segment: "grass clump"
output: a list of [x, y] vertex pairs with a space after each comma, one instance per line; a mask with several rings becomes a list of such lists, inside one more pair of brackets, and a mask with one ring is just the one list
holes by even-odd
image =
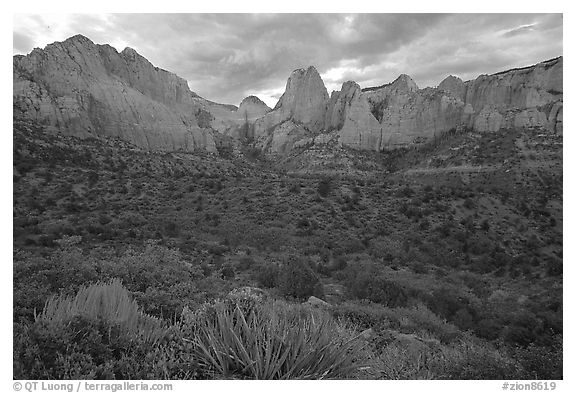
[[42, 311], [30, 325], [15, 323], [14, 356], [14, 378], [21, 379], [181, 379], [193, 377], [194, 371], [181, 340], [177, 339], [179, 331], [156, 318], [143, 313], [117, 278], [108, 283], [100, 283], [81, 288], [75, 296], [60, 296], [50, 298]]
[[144, 342], [155, 342], [161, 338], [164, 330], [162, 321], [157, 318], [147, 315], [140, 311], [136, 301], [132, 299], [129, 292], [123, 286], [119, 279], [115, 279], [107, 283], [101, 283], [82, 288], [78, 292], [75, 297], [60, 296], [52, 297], [47, 301], [41, 314], [37, 316], [36, 321], [45, 324], [50, 327], [55, 328], [68, 323], [72, 319], [79, 317], [101, 322], [118, 328], [128, 335], [140, 335]]

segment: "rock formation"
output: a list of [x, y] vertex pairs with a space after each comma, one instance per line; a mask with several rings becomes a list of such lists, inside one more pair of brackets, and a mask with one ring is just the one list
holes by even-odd
[[36, 121], [60, 132], [80, 136], [109, 136], [122, 138], [144, 148], [162, 150], [216, 150], [216, 143], [236, 146], [250, 142], [268, 154], [285, 154], [295, 148], [305, 149], [313, 145], [337, 141], [339, 145], [362, 150], [384, 150], [426, 142], [451, 129], [468, 128], [483, 132], [494, 132], [512, 127], [537, 127], [561, 133], [563, 122], [563, 58], [559, 57], [531, 66], [479, 77], [466, 83], [456, 76], [449, 76], [436, 88], [420, 89], [410, 77], [403, 74], [390, 84], [363, 89], [351, 80], [329, 96], [320, 75], [314, 67], [294, 70], [287, 81], [285, 92], [272, 110], [255, 96], [246, 97], [238, 107], [211, 102], [192, 92], [185, 80], [167, 71], [155, 67], [130, 47], [119, 53], [109, 45], [96, 45], [84, 36], [75, 36], [65, 41], [52, 44], [43, 49], [36, 49], [26, 56], [13, 56], [13, 81], [14, 116]]
[[[254, 127], [254, 135], [259, 146], [273, 153], [281, 152], [277, 149], [282, 145], [285, 152], [296, 139], [321, 131], [324, 127], [324, 120], [328, 98], [328, 94], [320, 76], [314, 66], [307, 69], [298, 69], [292, 72], [287, 82], [286, 89], [273, 110], [255, 122]], [[293, 127], [296, 132], [288, 130]], [[289, 121], [287, 125], [281, 125]]]
[[[286, 153], [293, 147], [302, 148], [337, 138], [340, 145], [361, 150], [383, 150], [424, 143], [450, 130], [468, 128], [483, 132], [489, 131], [493, 132], [512, 127], [540, 127], [557, 132], [562, 132], [562, 58], [557, 58], [532, 66], [479, 77], [475, 80], [466, 82], [455, 76], [449, 76], [436, 88], [420, 89], [408, 75], [401, 75], [393, 82], [377, 87], [362, 89], [354, 82], [350, 81], [343, 84], [341, 90], [333, 92], [327, 102], [322, 81], [315, 70], [296, 70], [291, 75], [285, 92], [275, 109], [255, 123], [256, 136], [261, 139], [260, 147], [270, 153]], [[324, 113], [323, 127], [318, 120], [320, 113]], [[300, 105], [307, 102], [309, 106]]]
[[48, 45], [44, 50], [36, 49], [26, 56], [15, 56], [13, 60], [13, 74], [14, 82], [13, 95], [15, 116], [22, 116], [68, 134], [80, 136], [106, 136], [119, 137], [144, 148], [163, 150], [193, 150], [198, 149], [215, 150], [213, 138], [209, 129], [200, 125], [196, 117], [202, 109], [198, 102], [200, 98], [188, 88], [187, 82], [173, 74], [155, 67], [129, 47], [120, 53], [108, 45], [96, 45], [84, 36], [75, 36], [65, 41]]
[[257, 97], [255, 96], [249, 96], [242, 100], [239, 106], [237, 111], [240, 118], [243, 118], [247, 121], [254, 121], [259, 118], [263, 116], [271, 110], [268, 106]]
[[379, 150], [382, 142], [382, 128], [371, 112], [370, 105], [366, 96], [362, 92], [358, 84], [354, 82], [345, 82], [342, 87], [342, 91], [333, 93], [330, 101], [331, 106], [329, 112], [330, 116], [327, 119], [326, 129], [337, 129], [341, 144], [362, 150], [369, 149], [375, 149]]
[[542, 127], [557, 132], [562, 132], [563, 72], [563, 58], [559, 57], [532, 66], [506, 71], [491, 75], [481, 75], [476, 80], [465, 82], [465, 103], [473, 109], [468, 125], [478, 131], [494, 131], [502, 128], [517, 127]]

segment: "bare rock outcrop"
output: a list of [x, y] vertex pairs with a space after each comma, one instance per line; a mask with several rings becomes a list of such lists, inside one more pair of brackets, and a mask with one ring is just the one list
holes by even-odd
[[28, 56], [13, 56], [13, 99], [14, 117], [36, 121], [55, 131], [82, 137], [101, 136], [119, 137], [144, 148], [155, 150], [216, 151], [216, 144], [237, 147], [243, 143], [252, 143], [266, 153], [283, 155], [295, 148], [306, 148], [321, 144], [339, 145], [356, 149], [377, 151], [424, 143], [452, 129], [470, 128], [480, 132], [495, 132], [514, 127], [538, 127], [558, 133], [563, 132], [563, 57], [552, 59], [532, 66], [481, 76], [471, 81], [464, 82], [456, 76], [449, 76], [436, 88], [420, 89], [408, 75], [402, 74], [393, 82], [380, 86], [362, 89], [357, 83], [350, 81], [329, 96], [317, 70], [313, 67], [293, 71], [287, 81], [285, 92], [272, 110], [255, 96], [246, 97], [238, 107], [208, 101], [190, 90], [187, 81], [170, 72], [157, 68], [131, 48], [118, 52], [109, 45], [97, 45], [85, 37], [79, 35], [32, 51]]
[[186, 81], [173, 74], [155, 67], [129, 47], [120, 53], [108, 45], [97, 45], [84, 36], [75, 36], [67, 40], [48, 45], [45, 49], [36, 49], [26, 56], [15, 56], [13, 60], [13, 93], [14, 115], [38, 122], [60, 132], [81, 137], [90, 136], [104, 136], [119, 137], [144, 148], [158, 150], [216, 150], [210, 128], [199, 125], [196, 115], [202, 106], [198, 103], [199, 97], [189, 89]]
[[419, 89], [414, 81], [407, 75], [402, 75], [390, 84], [374, 88], [363, 89], [363, 93], [371, 107], [370, 111], [380, 124], [382, 131], [381, 141], [379, 145], [373, 144], [371, 150], [391, 149], [428, 140], [441, 133], [459, 125], [461, 121], [464, 103], [446, 91], [432, 88]]
[[341, 114], [342, 119], [338, 119], [338, 123], [329, 125], [335, 125], [339, 130], [340, 144], [362, 150], [380, 150], [382, 142], [382, 128], [378, 121], [371, 112], [370, 105], [366, 96], [355, 82], [346, 82], [337, 96], [333, 112], [335, 114]]
[[451, 75], [446, 78], [439, 84], [438, 89], [445, 91], [449, 93], [454, 97], [460, 99], [461, 101], [465, 101], [466, 90], [466, 86], [463, 80], [455, 76]]
[[239, 106], [237, 111], [240, 117], [246, 119], [246, 121], [253, 121], [263, 116], [271, 110], [265, 103], [255, 96], [249, 96], [242, 100]]
[[[291, 124], [295, 124], [299, 127], [312, 133], [316, 133], [322, 130], [324, 126], [324, 120], [328, 98], [328, 94], [320, 76], [314, 66], [307, 69], [298, 69], [292, 72], [288, 79], [285, 91], [272, 111], [254, 122], [254, 135], [260, 146], [271, 146], [271, 141], [276, 133], [283, 134], [281, 146], [295, 142], [284, 140], [284, 136], [289, 137], [293, 134], [286, 128]], [[297, 131], [297, 136], [303, 133]], [[275, 142], [272, 146], [280, 144]]]
[[[420, 89], [408, 75], [402, 75], [390, 84], [363, 89], [361, 95], [353, 100], [349, 86], [343, 86], [342, 91], [333, 93], [329, 103], [326, 119], [326, 128], [340, 128], [341, 144], [352, 148], [375, 150], [390, 149], [425, 142], [451, 129], [470, 128], [482, 132], [494, 132], [513, 127], [538, 127], [561, 133], [563, 122], [562, 86], [563, 62], [561, 57], [531, 66], [490, 75], [483, 75], [472, 81], [465, 82], [454, 76], [449, 76], [436, 88]], [[379, 123], [381, 130], [380, 136], [374, 119]], [[337, 105], [342, 101], [348, 102], [348, 106]], [[370, 110], [366, 110], [364, 101], [368, 102]], [[350, 120], [344, 128], [343, 122], [346, 118]]]

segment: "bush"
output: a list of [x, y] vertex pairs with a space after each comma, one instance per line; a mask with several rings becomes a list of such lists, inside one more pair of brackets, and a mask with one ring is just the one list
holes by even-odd
[[185, 313], [183, 330], [188, 332], [188, 338], [192, 343], [194, 357], [205, 375], [217, 375], [222, 378], [275, 379], [336, 379], [349, 378], [357, 373], [364, 358], [360, 343], [347, 329], [337, 323], [325, 313], [308, 309], [298, 305], [289, 305], [283, 302], [273, 302], [259, 303], [251, 299], [218, 301], [193, 313]]
[[49, 327], [54, 328], [67, 323], [74, 318], [80, 316], [89, 320], [100, 321], [104, 324], [114, 326], [124, 331], [126, 335], [142, 336], [144, 342], [155, 342], [162, 336], [162, 322], [158, 319], [148, 316], [141, 312], [138, 306], [129, 293], [122, 285], [119, 280], [116, 279], [107, 284], [96, 284], [80, 289], [75, 297], [53, 297], [48, 300], [41, 314], [36, 318], [36, 322], [44, 323]]
[[221, 278], [227, 280], [234, 279], [235, 275], [235, 272], [232, 266], [228, 265], [224, 265], [221, 270]]
[[98, 284], [83, 288], [74, 296], [58, 296], [50, 299], [42, 312], [31, 325], [16, 324], [14, 344], [14, 377], [18, 379], [134, 379], [183, 378], [189, 376], [191, 369], [185, 370], [185, 356], [178, 347], [180, 340], [170, 340], [172, 334], [177, 332], [158, 319], [149, 316], [140, 311], [138, 306], [117, 279], [107, 284]]
[[526, 379], [555, 380], [563, 380], [563, 360], [562, 335], [556, 335], [551, 346], [539, 346], [532, 344], [525, 348], [517, 348], [514, 353], [514, 358], [518, 360], [523, 367], [527, 374]]
[[271, 288], [276, 287], [278, 281], [278, 277], [280, 270], [278, 266], [274, 263], [270, 262], [270, 263], [263, 264], [259, 266], [256, 271], [256, 279], [259, 285], [266, 288]]
[[512, 359], [507, 354], [492, 348], [487, 343], [476, 343], [471, 339], [463, 340], [456, 344], [442, 350], [440, 354], [435, 358], [430, 366], [439, 379], [477, 380], [496, 379], [500, 380], [507, 379], [523, 379], [523, 371], [520, 364]]
[[309, 265], [302, 258], [291, 256], [282, 266], [280, 270], [277, 284], [280, 291], [284, 296], [288, 296], [300, 299], [306, 299], [310, 296], [314, 295], [320, 297], [323, 295], [321, 289], [319, 279]]
[[237, 268], [241, 271], [245, 271], [249, 269], [253, 266], [255, 262], [253, 258], [249, 256], [244, 256], [239, 259], [239, 260], [237, 264]]
[[324, 178], [318, 183], [317, 190], [318, 194], [323, 197], [327, 197], [330, 192], [332, 187], [331, 180], [328, 178]]
[[348, 280], [347, 285], [353, 295], [360, 299], [365, 299], [391, 307], [399, 307], [407, 305], [408, 297], [402, 286], [381, 276], [374, 269], [364, 269], [356, 274], [355, 277]]

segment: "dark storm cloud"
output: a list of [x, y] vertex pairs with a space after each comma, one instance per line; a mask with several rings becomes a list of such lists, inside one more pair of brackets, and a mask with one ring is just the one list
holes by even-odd
[[[237, 104], [245, 95], [256, 94], [267, 100], [269, 105], [282, 93], [288, 76], [293, 69], [314, 65], [322, 75], [329, 90], [338, 89], [345, 80], [354, 80], [364, 87], [390, 82], [403, 72], [411, 75], [420, 86], [436, 85], [447, 75], [454, 74], [466, 79], [508, 68], [530, 64], [560, 55], [562, 51], [562, 16], [531, 14], [366, 14], [354, 15], [332, 14], [116, 14], [112, 15], [72, 15], [62, 21], [51, 21], [52, 29], [59, 28], [59, 41], [79, 32], [99, 43], [109, 43], [121, 50], [126, 46], [131, 46], [157, 66], [167, 69], [187, 79], [192, 90], [211, 100]], [[48, 23], [45, 17], [36, 15], [27, 19], [23, 17], [19, 27], [15, 20], [15, 29], [24, 33], [14, 37], [14, 51], [22, 51], [31, 45], [24, 38], [30, 36], [34, 22], [44, 27]], [[47, 42], [34, 44], [43, 47]]]

